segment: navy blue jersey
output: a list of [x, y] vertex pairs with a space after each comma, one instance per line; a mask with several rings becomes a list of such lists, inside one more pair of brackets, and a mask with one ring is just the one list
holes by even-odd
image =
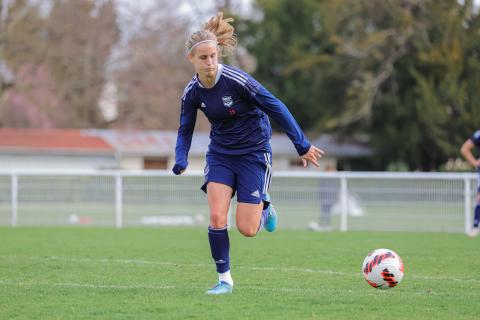
[[285, 105], [248, 74], [231, 66], [219, 64], [216, 81], [212, 88], [204, 88], [195, 75], [185, 89], [181, 101], [181, 113], [176, 148], [176, 163], [186, 167], [189, 150], [198, 110], [202, 111], [206, 116], [211, 124], [209, 151], [221, 154], [232, 155], [240, 155], [247, 154], [253, 151], [261, 150], [270, 151], [270, 146], [269, 142], [272, 132], [268, 116], [274, 119], [286, 133], [293, 143], [299, 155], [305, 154], [310, 149], [310, 143]]
[[473, 133], [473, 134], [470, 138], [470, 139], [474, 144], [476, 147], [480, 149], [480, 130], [477, 130], [477, 131]]

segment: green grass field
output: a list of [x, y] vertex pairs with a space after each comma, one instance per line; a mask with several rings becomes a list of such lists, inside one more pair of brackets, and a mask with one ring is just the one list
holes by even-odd
[[[244, 238], [235, 230], [230, 230], [232, 269], [235, 285], [233, 295], [212, 297], [203, 293], [216, 282], [215, 268], [210, 258], [206, 229], [196, 228], [128, 228], [120, 230], [103, 228], [21, 228], [0, 228], [0, 319], [457, 319], [479, 319], [480, 313], [478, 307], [480, 299], [480, 238], [470, 239], [461, 234], [435, 233], [387, 233], [347, 232], [317, 233], [305, 231], [279, 230], [272, 234], [262, 232], [257, 238]], [[405, 276], [402, 283], [391, 291], [374, 290], [364, 280], [360, 272], [363, 259], [370, 250], [383, 247], [390, 248], [400, 254], [405, 264]]]

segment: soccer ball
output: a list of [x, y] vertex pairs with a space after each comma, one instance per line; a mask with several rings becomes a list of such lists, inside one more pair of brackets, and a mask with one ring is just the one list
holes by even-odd
[[366, 281], [374, 288], [383, 289], [389, 289], [395, 287], [402, 281], [404, 273], [404, 265], [399, 255], [391, 250], [382, 248], [384, 249], [377, 249], [369, 253], [364, 260], [362, 267], [362, 271]]

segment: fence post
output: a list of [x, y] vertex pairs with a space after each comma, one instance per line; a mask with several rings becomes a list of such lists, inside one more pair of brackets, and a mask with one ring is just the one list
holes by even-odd
[[471, 204], [471, 192], [470, 179], [467, 174], [466, 176], [465, 174], [464, 181], [464, 207], [465, 227], [465, 233], [469, 233], [471, 226], [471, 209], [472, 211]]
[[348, 230], [348, 226], [347, 222], [348, 216], [348, 205], [347, 201], [348, 197], [348, 190], [347, 179], [345, 175], [341, 173], [340, 178], [340, 196], [341, 212], [340, 231], [345, 232]]
[[13, 227], [17, 226], [18, 222], [18, 177], [16, 174], [12, 173], [11, 178], [11, 226]]
[[122, 228], [123, 224], [123, 181], [122, 177], [120, 173], [115, 174], [115, 217], [116, 227], [118, 228]]

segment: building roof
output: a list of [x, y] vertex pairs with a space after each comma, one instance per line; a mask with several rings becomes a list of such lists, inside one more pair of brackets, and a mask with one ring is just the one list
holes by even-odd
[[[174, 154], [177, 135], [177, 131], [111, 130], [98, 129], [78, 130], [56, 130], [28, 129], [0, 129], [0, 151], [15, 152], [32, 152], [93, 153], [116, 154], [122, 156], [145, 156], [168, 157]], [[335, 158], [347, 158], [366, 157], [371, 155], [371, 150], [366, 146], [356, 143], [338, 142], [333, 135], [324, 134], [315, 139], [311, 140], [313, 144], [322, 149], [326, 152], [326, 157]], [[297, 156], [296, 151], [290, 139], [284, 134], [274, 134], [270, 142], [275, 156]], [[195, 156], [204, 156], [207, 151], [210, 141], [209, 132], [195, 132], [193, 136], [189, 154]]]
[[[174, 153], [177, 135], [176, 131], [151, 131], [129, 130], [103, 130], [93, 129], [85, 131], [85, 133], [100, 137], [106, 140], [109, 144], [113, 146], [117, 153], [125, 155], [170, 156]], [[338, 142], [333, 135], [325, 134], [311, 141], [314, 145], [324, 150], [327, 157], [340, 158], [356, 158], [366, 157], [371, 155], [371, 150], [367, 146], [356, 143]], [[271, 144], [274, 155], [291, 156], [296, 156], [297, 154], [293, 144], [285, 134], [274, 134], [271, 139]], [[207, 152], [210, 141], [209, 133], [205, 132], [195, 132], [193, 136], [189, 155], [202, 156]]]
[[[132, 130], [113, 130], [92, 129], [88, 130], [83, 130], [83, 134], [94, 136], [102, 139], [114, 148], [117, 154], [135, 156], [141, 155], [148, 156], [168, 156], [174, 153], [177, 135], [177, 132], [173, 131], [154, 131]], [[201, 141], [196, 141], [196, 135], [195, 133], [192, 143], [191, 153], [196, 153], [198, 148], [205, 153], [207, 149], [208, 143], [206, 145]]]
[[85, 134], [80, 130], [63, 130], [31, 129], [5, 128], [0, 128], [0, 151], [15, 152], [29, 152], [66, 153], [90, 153], [113, 154], [115, 149], [100, 137]]

